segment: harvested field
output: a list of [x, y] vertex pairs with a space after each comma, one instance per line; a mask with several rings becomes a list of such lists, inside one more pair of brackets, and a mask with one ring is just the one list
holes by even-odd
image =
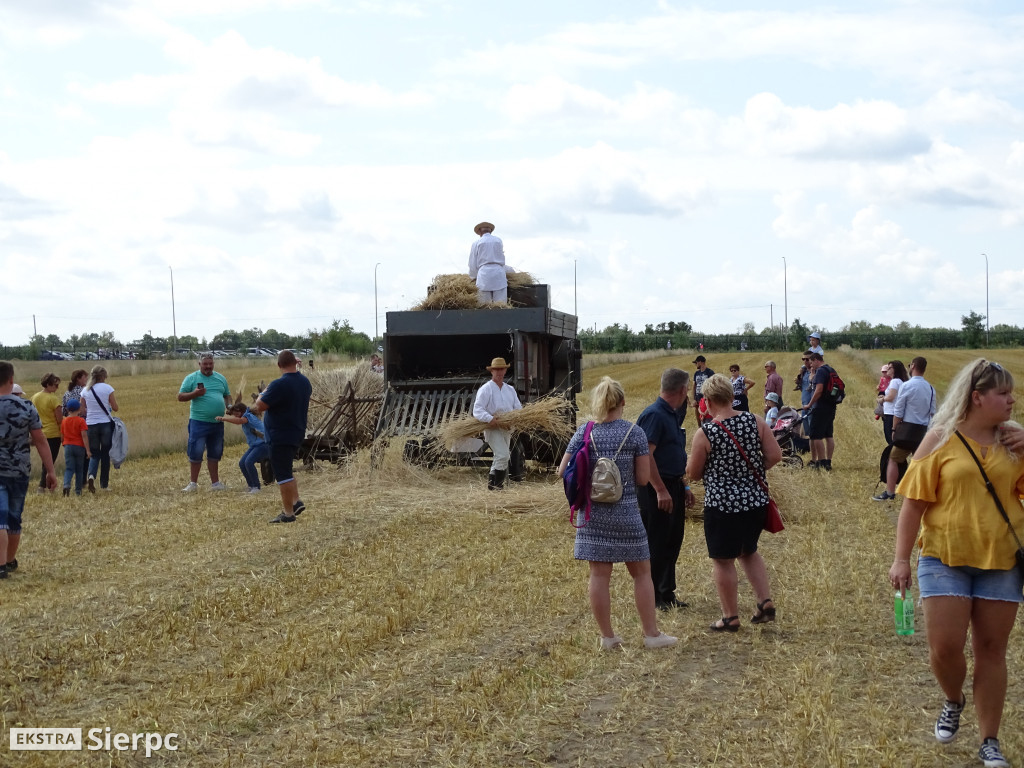
[[[827, 476], [776, 468], [769, 476], [787, 521], [786, 532], [762, 540], [780, 616], [776, 625], [750, 626], [750, 590], [741, 582], [742, 628], [738, 635], [710, 636], [705, 627], [719, 615], [700, 523], [689, 522], [679, 567], [680, 594], [692, 607], [661, 616], [662, 629], [681, 638], [676, 648], [644, 652], [627, 574], [617, 565], [612, 580], [614, 626], [627, 642], [622, 652], [601, 654], [586, 598], [586, 565], [574, 561], [564, 496], [550, 477], [536, 471], [504, 494], [488, 493], [483, 469], [455, 468], [428, 471], [404, 465], [396, 445], [375, 472], [364, 453], [341, 467], [322, 464], [297, 476], [308, 511], [292, 526], [268, 526], [277, 509], [276, 488], [248, 497], [236, 466], [242, 445], [230, 446], [221, 467], [230, 491], [182, 495], [188, 468], [180, 449], [129, 460], [112, 478], [113, 492], [69, 499], [30, 495], [19, 571], [0, 585], [0, 709], [7, 727], [58, 726], [181, 733], [179, 750], [146, 760], [141, 753], [8, 752], [0, 764], [31, 768], [90, 765], [279, 766], [807, 766], [974, 766], [978, 736], [973, 704], [968, 704], [959, 741], [940, 747], [930, 733], [942, 698], [929, 672], [921, 617], [914, 637], [895, 636], [887, 577], [897, 506], [872, 502], [882, 437], [871, 411], [880, 362], [914, 353], [826, 351], [849, 385], [837, 422], [836, 470]], [[188, 407], [173, 402], [183, 371], [133, 375], [111, 373], [130, 430], [166, 423], [183, 432]], [[673, 363], [692, 371], [689, 353], [586, 369], [585, 388], [607, 373], [625, 384], [629, 419], [656, 396], [661, 369]], [[1002, 734], [1003, 751], [1017, 764], [1024, 760], [1024, 635], [1016, 629], [1009, 651], [1010, 684]], [[929, 377], [941, 394], [954, 370], [977, 355], [953, 350], [930, 353]], [[738, 353], [708, 356], [715, 371], [737, 362], [757, 380], [763, 357]], [[998, 351], [993, 357], [1024, 377], [1024, 351]], [[799, 355], [775, 355], [782, 377], [790, 383]], [[274, 371], [244, 370], [249, 385]]]

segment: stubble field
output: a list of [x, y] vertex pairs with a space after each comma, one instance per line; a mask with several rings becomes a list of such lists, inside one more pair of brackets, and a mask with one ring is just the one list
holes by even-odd
[[[872, 502], [882, 437], [872, 412], [880, 362], [914, 352], [827, 351], [851, 393], [839, 412], [833, 473], [772, 469], [770, 481], [787, 521], [786, 532], [761, 539], [780, 619], [761, 628], [749, 624], [753, 598], [741, 579], [742, 630], [736, 635], [711, 635], [706, 628], [719, 614], [699, 520], [690, 519], [677, 574], [687, 610], [660, 615], [663, 630], [681, 638], [671, 650], [644, 652], [626, 569], [617, 565], [612, 580], [614, 625], [627, 642], [622, 652], [600, 653], [586, 598], [587, 565], [572, 560], [572, 536], [559, 483], [539, 472], [502, 494], [487, 493], [485, 476], [472, 469], [418, 470], [390, 450], [382, 468], [371, 471], [367, 455], [297, 475], [307, 510], [293, 526], [268, 526], [278, 507], [275, 487], [248, 497], [236, 465], [242, 443], [230, 446], [221, 469], [230, 491], [182, 495], [188, 467], [181, 450], [161, 454], [161, 445], [183, 445], [188, 408], [173, 399], [185, 370], [111, 369], [111, 379], [133, 440], [133, 456], [112, 478], [112, 492], [74, 498], [30, 494], [19, 570], [0, 585], [0, 708], [5, 728], [59, 726], [180, 734], [177, 751], [21, 752], [0, 745], [0, 765], [373, 766], [975, 766], [978, 731], [970, 703], [959, 741], [943, 748], [930, 733], [942, 697], [928, 670], [925, 636], [896, 637], [887, 576], [898, 506]], [[630, 419], [657, 395], [659, 373], [670, 363], [692, 371], [692, 353], [587, 368], [585, 389], [606, 373], [624, 382]], [[1024, 642], [1016, 629], [1009, 653], [1010, 685], [1001, 737], [1008, 758], [1024, 762]], [[953, 372], [978, 354], [953, 350], [929, 353], [928, 377], [942, 395]], [[722, 371], [735, 361], [763, 387], [763, 355], [709, 355], [711, 368]], [[250, 384], [276, 375], [272, 365], [223, 370], [234, 388], [243, 372]], [[798, 354], [776, 357], [790, 397]], [[999, 351], [991, 357], [1024, 373], [1024, 351]], [[15, 366], [18, 383], [39, 379], [41, 363]]]

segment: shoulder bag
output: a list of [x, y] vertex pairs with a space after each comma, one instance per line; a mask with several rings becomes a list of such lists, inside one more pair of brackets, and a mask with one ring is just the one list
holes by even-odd
[[770, 533], [778, 533], [785, 529], [777, 503], [771, 496], [769, 488], [765, 480], [757, 471], [737, 439], [722, 422], [716, 422], [730, 438], [736, 446], [740, 454], [747, 464], [758, 483], [769, 497], [763, 529]]
[[1024, 574], [1024, 549], [1018, 536], [1010, 521], [1006, 512], [1000, 500], [979, 459], [962, 434], [957, 430], [955, 433], [976, 463], [984, 481], [986, 488], [992, 497], [996, 505], [998, 510], [1006, 523], [1017, 545], [1015, 554], [1016, 566], [1023, 576]]

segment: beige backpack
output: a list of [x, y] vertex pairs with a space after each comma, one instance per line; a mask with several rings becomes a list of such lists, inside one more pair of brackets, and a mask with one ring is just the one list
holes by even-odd
[[610, 458], [604, 457], [598, 458], [592, 473], [591, 486], [591, 500], [595, 502], [612, 503], [621, 499], [623, 492], [623, 486], [619, 469], [615, 461], [631, 431], [635, 425], [631, 424], [614, 457]]

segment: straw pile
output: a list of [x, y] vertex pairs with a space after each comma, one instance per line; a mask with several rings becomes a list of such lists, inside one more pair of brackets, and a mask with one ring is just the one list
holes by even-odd
[[[571, 406], [565, 398], [551, 396], [525, 404], [522, 409], [501, 414], [500, 421], [502, 427], [510, 430], [512, 434], [522, 433], [534, 436], [546, 436], [557, 442], [567, 441], [576, 429], [566, 415]], [[449, 451], [458, 440], [479, 436], [484, 428], [484, 424], [471, 415], [467, 417], [447, 421], [440, 429], [438, 435], [438, 445]]]
[[[511, 306], [507, 303], [495, 302], [481, 303], [478, 298], [478, 291], [473, 279], [464, 273], [438, 275], [433, 280], [427, 297], [410, 309], [414, 311], [432, 310], [485, 309], [505, 309]], [[529, 272], [514, 272], [507, 275], [509, 289], [537, 284], [535, 279]]]

